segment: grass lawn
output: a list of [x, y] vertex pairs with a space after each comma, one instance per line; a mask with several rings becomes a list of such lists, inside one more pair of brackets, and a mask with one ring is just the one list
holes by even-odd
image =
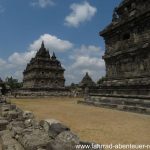
[[128, 112], [124, 112], [115, 110], [100, 108], [78, 104], [77, 103], [77, 98], [65, 98], [61, 97], [57, 98], [51, 97], [52, 98], [34, 99], [13, 99], [12, 102], [18, 105], [21, 109], [33, 111], [37, 119], [44, 119], [53, 118], [57, 119], [61, 121], [72, 129], [72, 131], [78, 134], [82, 140], [105, 144], [111, 144], [109, 143], [118, 144], [118, 143], [125, 144], [150, 144], [150, 116], [146, 115], [132, 113]]

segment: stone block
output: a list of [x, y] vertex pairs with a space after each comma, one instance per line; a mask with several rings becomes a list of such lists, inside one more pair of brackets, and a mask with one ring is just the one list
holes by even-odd
[[2, 149], [5, 150], [25, 150], [20, 143], [19, 144], [16, 140], [11, 137], [11, 133], [7, 130], [3, 131], [1, 135]]
[[51, 124], [49, 128], [49, 133], [48, 131], [50, 137], [51, 136], [53, 138], [54, 138], [59, 134], [62, 132], [66, 131], [70, 131], [70, 129], [66, 126], [60, 123], [53, 123], [55, 124]]
[[48, 134], [49, 133], [44, 132], [43, 130], [35, 129], [30, 129], [29, 133], [27, 130], [28, 130], [27, 128], [26, 132], [23, 133], [22, 136], [19, 137], [18, 141], [22, 144], [25, 149], [30, 150], [37, 150], [37, 148], [43, 148], [45, 147], [50, 143], [51, 139]]
[[19, 114], [16, 110], [11, 110], [13, 111], [8, 111], [7, 118], [7, 119], [11, 121], [11, 120], [16, 119], [17, 119]]
[[117, 105], [117, 109], [119, 110], [123, 110], [124, 109], [124, 105]]
[[0, 131], [6, 130], [6, 128], [9, 122], [6, 120], [0, 120]]
[[75, 150], [75, 147], [78, 143], [79, 145], [79, 139], [76, 135], [69, 131], [65, 131], [61, 133], [56, 137], [55, 141], [51, 141], [48, 145], [47, 148], [47, 150]]
[[10, 130], [12, 130], [13, 127], [19, 127], [24, 128], [25, 126], [24, 127], [24, 122], [23, 121], [19, 121], [13, 120], [13, 121], [9, 123], [8, 128]]
[[23, 130], [23, 128], [19, 127], [12, 127], [11, 132], [12, 137], [15, 138], [17, 134], [17, 137], [22, 134]]
[[33, 119], [34, 117], [33, 113], [30, 111], [24, 111], [23, 114], [23, 118], [26, 119]]
[[53, 119], [47, 119], [45, 120], [41, 120], [39, 123], [40, 126], [44, 128], [44, 130], [48, 132], [51, 125], [53, 124], [60, 123], [60, 121]]

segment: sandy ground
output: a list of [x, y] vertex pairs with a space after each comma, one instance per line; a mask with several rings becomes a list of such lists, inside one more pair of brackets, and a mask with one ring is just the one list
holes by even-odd
[[23, 109], [33, 111], [37, 119], [43, 119], [54, 118], [59, 120], [70, 127], [73, 131], [79, 135], [82, 140], [96, 142], [96, 143], [111, 144], [109, 143], [118, 144], [118, 143], [125, 144], [150, 144], [150, 116], [146, 115], [132, 113], [119, 111], [115, 110], [100, 108], [78, 104], [77, 103], [77, 99], [73, 98], [54, 98], [50, 98], [44, 99], [13, 99], [12, 102], [16, 104]]

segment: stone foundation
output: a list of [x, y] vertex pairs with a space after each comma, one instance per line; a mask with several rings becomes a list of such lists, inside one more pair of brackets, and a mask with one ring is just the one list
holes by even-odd
[[32, 89], [21, 89], [17, 91], [13, 92], [13, 95], [16, 97], [38, 97], [53, 96], [69, 96], [71, 95], [71, 91], [70, 90], [65, 88], [59, 89], [53, 89], [55, 88], [51, 89], [47, 88], [49, 89], [42, 89], [36, 88], [38, 89], [34, 89], [30, 88]]
[[95, 106], [100, 107], [116, 109], [124, 111], [127, 111], [139, 113], [146, 114], [150, 115], [150, 96], [145, 94], [141, 95], [139, 94], [142, 93], [149, 92], [150, 90], [148, 89], [139, 89], [115, 88], [107, 89], [102, 88], [102, 89], [89, 90], [88, 93], [86, 93], [84, 101], [78, 101], [78, 103], [86, 104]]

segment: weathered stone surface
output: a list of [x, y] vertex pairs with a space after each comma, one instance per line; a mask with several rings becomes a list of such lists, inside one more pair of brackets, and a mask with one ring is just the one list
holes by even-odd
[[20, 145], [22, 144], [19, 144], [16, 140], [11, 137], [11, 133], [7, 130], [3, 131], [2, 130], [0, 134], [1, 134], [2, 145], [2, 149], [5, 150], [24, 150], [24, 148]]
[[58, 142], [64, 144], [71, 144], [69, 145], [75, 144], [73, 145], [78, 144], [79, 144], [79, 137], [70, 131], [63, 131], [65, 132], [61, 132], [56, 138], [56, 142]]
[[77, 148], [75, 147], [78, 143], [79, 145], [79, 139], [76, 135], [69, 131], [65, 131], [61, 133], [56, 137], [55, 141], [52, 141], [49, 145], [48, 143], [47, 150], [74, 150]]
[[14, 105], [3, 103], [1, 105], [0, 103], [0, 108], [3, 115], [5, 113], [4, 117], [0, 117], [0, 130], [2, 130], [0, 133], [1, 140], [0, 140], [3, 150], [75, 150], [75, 145], [79, 143], [79, 139], [76, 135], [71, 132], [69, 128], [61, 123], [57, 120], [53, 119], [48, 119], [40, 121], [35, 120], [34, 116], [31, 112], [27, 111], [23, 111]]
[[26, 119], [33, 119], [34, 117], [33, 113], [30, 111], [24, 111], [23, 114], [23, 118]]
[[[144, 113], [149, 114], [147, 110], [150, 106], [149, 107], [149, 103], [145, 104], [145, 100], [150, 100], [150, 50], [149, 52], [150, 46], [150, 3], [147, 1], [137, 1], [133, 2], [132, 0], [123, 0], [121, 4], [117, 7], [114, 10], [112, 22], [102, 31], [101, 30], [100, 35], [104, 37], [106, 49], [105, 53], [103, 57], [106, 67], [106, 75], [102, 83], [101, 82], [98, 89], [90, 89], [85, 98], [85, 100], [88, 104], [92, 104], [94, 106], [99, 106], [119, 109], [120, 110], [136, 112]], [[94, 97], [99, 97], [99, 101]]]
[[48, 133], [45, 132], [41, 130], [36, 129], [34, 130], [30, 130], [27, 134], [27, 130], [22, 136], [19, 137], [18, 141], [23, 145], [25, 149], [30, 150], [35, 150], [39, 147], [46, 147], [49, 142], [50, 144], [51, 139], [48, 134]]
[[[150, 85], [150, 78], [149, 74], [150, 66], [150, 50], [149, 52], [150, 44], [150, 25], [149, 27], [150, 19], [150, 9], [149, 11], [150, 3], [147, 1], [136, 1], [133, 8], [133, 2], [124, 0], [122, 5], [118, 7], [114, 10], [114, 13], [117, 14], [117, 19], [113, 20], [110, 25], [106, 27], [103, 31], [99, 34], [104, 37], [105, 41], [106, 49], [103, 59], [105, 60], [106, 68], [106, 78], [103, 84], [108, 87], [119, 86], [121, 87], [126, 86], [136, 88], [147, 89]], [[137, 12], [131, 15], [131, 12], [135, 12], [133, 11]], [[130, 5], [130, 8], [125, 7]]]
[[45, 131], [49, 131], [50, 126], [55, 123], [60, 123], [60, 121], [53, 119], [49, 119], [45, 120], [41, 120], [39, 123], [40, 126], [44, 128]]
[[12, 120], [18, 118], [19, 113], [15, 110], [11, 110], [13, 111], [8, 111], [7, 116], [8, 120]]
[[28, 90], [32, 89], [32, 91], [37, 91], [41, 90], [42, 91], [46, 91], [49, 89], [55, 89], [57, 92], [57, 88], [58, 89], [64, 88], [65, 79], [64, 78], [64, 73], [65, 69], [61, 66], [60, 60], [59, 62], [56, 57], [54, 52], [52, 56], [50, 56], [49, 51], [45, 48], [44, 43], [43, 41], [40, 48], [37, 52], [35, 57], [31, 59], [30, 63], [28, 63], [26, 68], [23, 73], [24, 76], [23, 81], [23, 88]]
[[66, 126], [60, 123], [53, 123], [55, 124], [51, 124], [49, 128], [49, 136], [54, 137], [55, 137], [59, 134], [64, 131], [69, 131], [70, 129]]
[[0, 131], [5, 130], [6, 130], [6, 128], [9, 122], [6, 120], [0, 120]]

